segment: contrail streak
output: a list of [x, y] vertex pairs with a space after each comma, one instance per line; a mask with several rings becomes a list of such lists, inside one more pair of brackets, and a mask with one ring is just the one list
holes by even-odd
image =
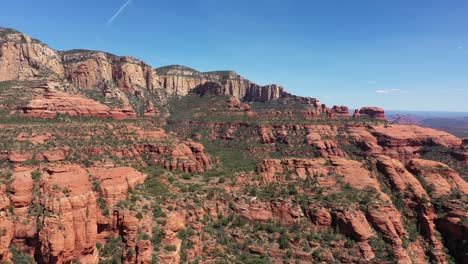
[[120, 14], [132, 1], [133, 0], [128, 0], [128, 1], [124, 3], [114, 15], [115, 16], [113, 16], [108, 20], [107, 25], [107, 26], [111, 26], [110, 25]]

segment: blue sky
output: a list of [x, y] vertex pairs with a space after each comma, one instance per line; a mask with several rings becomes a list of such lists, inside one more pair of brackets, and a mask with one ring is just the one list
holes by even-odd
[[[127, 0], [86, 0], [74, 1], [52, 0], [16, 0], [3, 2], [0, 11], [0, 26], [15, 28], [43, 41], [58, 50], [77, 48], [103, 50], [120, 55], [129, 55], [139, 58], [156, 67], [171, 64], [181, 64], [203, 71], [233, 69], [258, 84], [276, 83], [285, 86], [287, 90], [295, 94], [320, 98], [327, 105], [342, 104], [354, 107], [373, 105], [396, 110], [468, 111], [468, 1], [458, 0], [351, 0], [242, 0], [230, 1], [208, 0], [132, 0], [127, 4]], [[121, 7], [121, 12], [109, 22]]]

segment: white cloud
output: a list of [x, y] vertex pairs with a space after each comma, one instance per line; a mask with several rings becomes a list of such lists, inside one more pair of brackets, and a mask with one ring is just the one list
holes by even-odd
[[391, 89], [386, 89], [376, 90], [375, 92], [378, 94], [405, 94], [409, 92], [406, 90], [399, 89], [393, 88]]
[[378, 82], [374, 80], [368, 80], [367, 83], [370, 84], [375, 84]]
[[326, 95], [322, 97], [325, 99], [330, 99], [332, 97], [330, 96]]
[[112, 23], [121, 13], [132, 1], [133, 0], [127, 0], [119, 9], [108, 21], [106, 25], [109, 26], [112, 24]]
[[459, 88], [455, 89], [439, 89], [438, 92], [443, 93], [461, 93], [467, 91], [467, 89], [462, 88]]

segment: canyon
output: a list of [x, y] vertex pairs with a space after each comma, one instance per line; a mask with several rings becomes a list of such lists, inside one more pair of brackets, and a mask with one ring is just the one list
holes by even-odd
[[279, 85], [257, 85], [232, 71], [200, 72], [184, 66], [168, 66], [155, 69], [138, 59], [113, 55], [105, 52], [84, 50], [56, 51], [43, 43], [15, 30], [0, 28], [0, 262], [8, 263], [467, 263], [468, 211], [468, 140], [436, 129], [388, 122], [383, 108], [368, 106], [352, 111], [346, 106], [327, 106], [314, 98], [292, 95]]

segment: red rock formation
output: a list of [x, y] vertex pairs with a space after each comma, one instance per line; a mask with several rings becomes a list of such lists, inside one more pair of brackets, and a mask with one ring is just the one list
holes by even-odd
[[379, 182], [375, 178], [371, 177], [370, 172], [364, 168], [362, 163], [357, 161], [340, 158], [331, 158], [331, 162], [334, 167], [334, 172], [338, 174], [343, 176], [343, 181], [358, 189], [364, 189], [370, 187], [374, 189], [378, 193], [380, 198], [388, 202], [390, 199], [386, 193], [382, 192]]
[[21, 141], [26, 141], [30, 142], [35, 145], [38, 144], [42, 144], [49, 140], [52, 136], [53, 135], [49, 133], [41, 134], [34, 134], [36, 133], [30, 134], [25, 132], [21, 132], [16, 138], [16, 140]]
[[202, 172], [206, 169], [211, 169], [211, 164], [208, 158], [205, 154], [203, 145], [189, 140], [184, 143], [176, 145], [171, 154], [173, 159], [169, 161], [164, 161], [164, 167], [170, 170], [178, 169], [187, 172]]
[[10, 202], [6, 193], [7, 186], [4, 184], [0, 184], [0, 243], [0, 261], [4, 262], [9, 261], [11, 257], [11, 253], [9, 249], [10, 244], [14, 236], [14, 223], [12, 220], [10, 213], [6, 210], [10, 206]]
[[407, 237], [407, 233], [403, 226], [401, 215], [395, 207], [391, 205], [378, 205], [374, 204], [369, 207], [368, 212], [368, 218], [372, 225], [379, 231], [383, 234], [384, 239], [390, 243], [393, 249], [393, 251], [399, 263], [411, 263], [411, 259], [403, 246], [403, 239]]
[[332, 217], [329, 209], [322, 207], [310, 207], [305, 210], [306, 217], [316, 225], [323, 227], [330, 227], [332, 223]]
[[26, 106], [20, 107], [19, 111], [29, 116], [45, 118], [52, 118], [59, 114], [63, 114], [72, 116], [91, 117], [91, 116], [98, 117], [102, 117], [119, 119], [130, 118], [135, 118], [136, 114], [132, 108], [112, 110], [107, 106], [90, 99], [77, 95], [70, 95], [66, 93], [57, 91], [50, 91], [46, 93], [38, 96], [34, 99]]
[[336, 115], [340, 117], [349, 117], [349, 108], [346, 106], [336, 106], [336, 105], [332, 107], [331, 112]]
[[260, 127], [258, 131], [259, 133], [260, 138], [260, 142], [264, 144], [270, 144], [275, 142], [275, 138], [270, 128], [268, 127]]
[[374, 107], [363, 107], [363, 108], [356, 110], [353, 116], [354, 118], [361, 117], [366, 117], [370, 118], [379, 119], [385, 120], [386, 119], [384, 111], [382, 108]]
[[425, 180], [426, 184], [433, 188], [433, 196], [438, 197], [445, 195], [449, 195], [453, 189], [458, 190], [463, 193], [468, 194], [468, 183], [463, 180], [458, 173], [446, 165], [442, 163], [434, 161], [418, 159], [414, 159], [409, 162], [407, 168], [414, 174], [420, 175]]
[[466, 236], [465, 236], [468, 232], [468, 223], [464, 220], [468, 219], [468, 213], [466, 209], [466, 205], [462, 202], [458, 201], [453, 201], [444, 205], [444, 208], [447, 215], [446, 217], [439, 217], [436, 221], [436, 225], [438, 230], [442, 233], [444, 237], [449, 238], [445, 241], [449, 249], [451, 254], [455, 257], [457, 261], [461, 263], [465, 263], [468, 261], [468, 257], [466, 254]]
[[377, 157], [377, 166], [378, 170], [384, 174], [387, 178], [390, 185], [395, 189], [402, 194], [410, 197], [414, 197], [415, 201], [419, 201], [422, 199], [430, 199], [426, 192], [424, 188], [414, 175], [409, 172], [402, 163], [397, 160], [391, 158], [386, 156], [381, 155]]
[[433, 129], [416, 126], [398, 125], [378, 125], [366, 128], [364, 127], [349, 127], [349, 134], [352, 144], [359, 146], [371, 154], [383, 154], [403, 161], [407, 161], [413, 158], [420, 158], [419, 152], [423, 146], [427, 146], [436, 145], [448, 147], [458, 147], [462, 145], [462, 140], [448, 133]]
[[39, 233], [39, 238], [41, 242], [41, 250], [44, 261], [50, 263], [61, 263], [70, 261], [76, 257], [82, 262], [89, 263], [97, 263], [97, 250], [95, 245], [97, 233], [97, 216], [96, 198], [94, 194], [91, 190], [91, 185], [86, 171], [82, 168], [76, 165], [61, 165], [48, 167], [41, 179], [41, 191], [45, 195], [43, 205], [47, 213], [44, 217], [42, 230]]
[[67, 154], [67, 150], [62, 148], [54, 148], [56, 149], [49, 150], [42, 153], [42, 154], [47, 161], [50, 162], [62, 161], [66, 159]]
[[358, 242], [358, 244], [364, 259], [368, 261], [376, 257], [369, 243], [370, 238], [374, 235], [372, 229], [369, 224], [364, 214], [360, 211], [338, 211], [334, 212], [334, 216], [341, 232], [351, 237]]
[[[122, 119], [137, 117], [130, 105], [130, 100], [143, 119], [129, 122], [116, 121], [94, 124], [88, 133], [73, 133], [66, 123], [49, 127], [33, 124], [5, 124], [0, 126], [0, 136], [13, 140], [13, 145], [3, 139], [0, 152], [1, 172], [15, 166], [11, 178], [6, 174], [0, 174], [0, 262], [8, 261], [13, 257], [8, 247], [13, 246], [45, 263], [67, 263], [77, 260], [83, 263], [99, 263], [96, 241], [103, 245], [112, 234], [122, 237], [123, 263], [151, 263], [153, 258], [152, 231], [157, 228], [164, 230], [158, 262], [178, 264], [186, 256], [189, 261], [202, 256], [204, 262], [229, 261], [231, 256], [217, 236], [236, 242], [244, 254], [267, 254], [273, 262], [295, 261], [302, 262], [359, 262], [358, 257], [351, 255], [359, 248], [364, 262], [379, 261], [377, 248], [371, 248], [370, 240], [383, 238], [397, 263], [425, 263], [426, 253], [434, 262], [446, 263], [445, 245], [458, 261], [465, 261], [463, 244], [467, 213], [462, 196], [468, 192], [467, 184], [455, 170], [444, 164], [420, 159], [420, 153], [432, 146], [442, 146], [456, 166], [468, 161], [464, 141], [449, 134], [416, 126], [382, 125], [366, 119], [348, 120], [349, 110], [346, 106], [327, 107], [315, 99], [290, 95], [277, 85], [259, 86], [232, 72], [202, 73], [179, 65], [155, 69], [136, 59], [89, 51], [56, 52], [24, 35], [1, 29], [0, 34], [0, 80], [26, 80], [13, 88], [24, 88], [29, 92], [24, 104], [0, 106], [5, 109], [17, 110], [31, 116], [52, 117], [61, 114]], [[211, 95], [223, 96], [223, 101], [198, 109], [194, 120], [190, 120], [171, 133], [154, 127], [169, 120], [153, 118], [162, 113], [170, 96], [181, 96], [196, 92], [201, 98]], [[202, 144], [184, 138], [211, 140], [230, 146], [239, 143], [239, 152], [249, 158], [282, 157], [277, 159], [264, 158], [255, 171], [223, 171], [223, 159], [212, 154], [217, 166], [214, 174], [198, 175], [212, 168], [212, 163]], [[319, 244], [312, 238], [291, 234], [297, 228], [305, 232], [328, 232], [333, 228], [358, 243], [345, 242], [338, 233]], [[131, 167], [113, 167], [122, 163], [138, 166], [158, 165], [172, 172], [152, 172], [147, 185], [136, 188], [147, 177]], [[272, 221], [287, 227], [280, 232], [246, 233], [247, 228]], [[354, 117], [385, 119], [383, 109], [371, 107], [358, 110]], [[104, 133], [123, 144], [82, 145], [79, 139], [100, 138]], [[422, 234], [410, 243], [407, 238], [416, 231], [404, 227], [407, 220], [416, 221]], [[149, 195], [148, 185], [164, 189], [171, 195]], [[359, 205], [355, 200], [373, 192], [377, 198]], [[210, 225], [220, 219], [225, 229], [212, 232]], [[180, 232], [187, 227], [195, 230], [195, 234], [183, 239]], [[349, 204], [332, 200], [341, 195], [350, 195]], [[270, 101], [265, 109], [245, 101]], [[280, 248], [282, 235], [288, 235], [288, 250]], [[272, 188], [258, 193], [258, 197], [253, 196], [253, 187]], [[180, 177], [182, 172], [195, 172], [195, 177]], [[91, 167], [67, 164], [71, 159]], [[266, 196], [266, 191], [278, 192], [279, 197]], [[288, 190], [285, 186], [295, 186], [295, 194]], [[94, 97], [98, 93], [99, 102], [79, 93]], [[25, 164], [40, 164], [35, 167], [23, 167]], [[208, 121], [221, 116], [223, 121]]]
[[36, 40], [32, 39], [28, 36], [10, 29], [0, 28], [0, 81], [13, 80], [22, 80], [34, 78], [39, 76], [54, 75], [57, 77], [62, 78], [64, 74], [64, 70], [60, 58], [56, 52], [45, 45]]
[[[86, 170], [77, 165], [69, 164], [55, 164], [40, 170], [24, 167], [16, 167], [12, 175], [12, 180], [9, 186], [10, 197], [5, 196], [5, 185], [0, 185], [0, 229], [3, 230], [0, 239], [0, 259], [5, 260], [10, 259], [11, 255], [7, 248], [12, 244], [33, 256], [38, 248], [41, 252], [36, 255], [43, 261], [47, 263], [67, 263], [75, 259], [83, 263], [98, 263], [98, 253], [96, 247], [98, 223], [99, 210], [96, 205], [96, 196]], [[89, 172], [91, 176], [101, 181], [100, 192], [111, 206], [120, 200], [126, 199], [128, 188], [133, 188], [144, 181], [144, 175], [131, 168], [124, 167], [120, 168], [90, 168]], [[141, 223], [129, 214], [123, 214], [115, 222], [115, 230], [121, 230], [123, 236], [127, 243], [125, 249], [140, 253], [128, 260], [124, 260], [125, 263], [150, 263], [152, 251], [151, 241], [139, 239], [139, 232], [145, 232], [151, 235], [151, 224], [150, 217]], [[10, 211], [4, 209], [11, 206]]]
[[243, 201], [239, 201], [231, 205], [233, 210], [239, 215], [248, 220], [254, 222], [262, 222], [264, 223], [272, 220], [280, 222], [284, 225], [290, 226], [299, 221], [303, 214], [299, 206], [293, 204], [289, 202], [282, 200], [274, 200], [268, 203], [260, 201], [253, 197], [247, 204]]
[[32, 153], [28, 152], [18, 152], [14, 151], [10, 153], [9, 154], [8, 158], [11, 162], [18, 163], [24, 162], [31, 159], [32, 159], [33, 156]]
[[306, 179], [307, 176], [314, 177], [321, 174], [326, 174], [330, 171], [325, 165], [325, 159], [285, 159], [281, 160], [275, 159], [264, 159], [260, 165], [258, 165], [257, 170], [261, 175], [264, 183], [275, 182], [280, 182], [285, 181], [285, 174], [287, 173], [291, 175], [291, 179]]
[[438, 235], [434, 221], [436, 217], [434, 211], [433, 205], [429, 203], [421, 204], [420, 213], [421, 233], [430, 243], [433, 248], [430, 253], [431, 258], [438, 263], [448, 263], [444, 251], [444, 247], [440, 237]]
[[306, 125], [305, 128], [307, 134], [306, 139], [307, 144], [314, 146], [319, 150], [322, 157], [331, 157], [335, 156], [342, 157], [347, 157], [347, 154], [339, 147], [337, 143], [334, 139], [338, 134], [337, 127], [318, 125]]
[[176, 250], [171, 252], [166, 252], [159, 256], [159, 263], [180, 263], [180, 256], [181, 250], [182, 240], [177, 237], [178, 232], [186, 227], [185, 215], [182, 213], [171, 212], [168, 218], [169, 220], [165, 226], [164, 231], [165, 229], [165, 237], [163, 241], [163, 245], [171, 245], [176, 247]]
[[103, 167], [93, 167], [87, 169], [88, 173], [93, 177], [100, 181], [100, 192], [106, 201], [109, 207], [112, 208], [115, 206], [118, 201], [126, 199], [128, 194], [128, 190], [135, 187], [139, 184], [143, 183], [146, 177], [147, 176], [134, 169], [130, 167], [102, 168]]
[[151, 234], [151, 226], [150, 222], [151, 218], [149, 216], [145, 219], [146, 223], [140, 220], [134, 216], [130, 214], [123, 214], [118, 220], [118, 225], [121, 232], [122, 239], [125, 241], [125, 246], [123, 254], [123, 263], [127, 264], [134, 263], [142, 264], [145, 263], [151, 263], [152, 253], [152, 246], [150, 241], [146, 239], [147, 240], [140, 239], [140, 233]]
[[76, 52], [70, 51], [63, 54], [63, 61], [66, 63], [65, 68], [65, 73], [68, 80], [76, 86], [85, 89], [89, 89], [100, 86], [104, 81], [112, 81], [112, 64], [109, 62], [106, 54], [102, 52], [90, 53], [84, 52]]

